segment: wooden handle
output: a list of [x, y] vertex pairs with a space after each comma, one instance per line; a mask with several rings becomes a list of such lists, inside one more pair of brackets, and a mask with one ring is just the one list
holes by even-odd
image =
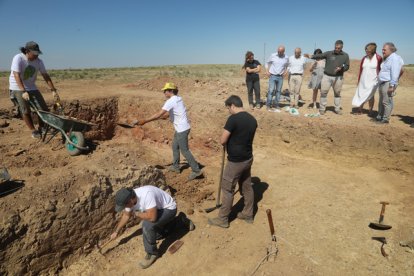
[[222, 151], [221, 169], [219, 183], [217, 196], [216, 203], [216, 207], [219, 207], [220, 205], [221, 187], [222, 179], [224, 170], [225, 158], [226, 149], [224, 145]]
[[268, 219], [270, 231], [273, 238], [275, 232], [273, 222], [271, 211], [272, 210], [268, 209], [266, 211]]
[[385, 202], [381, 201], [380, 204], [382, 204], [381, 212], [380, 214], [379, 223], [381, 224], [383, 222], [385, 211], [385, 206], [390, 204], [388, 203], [390, 202]]

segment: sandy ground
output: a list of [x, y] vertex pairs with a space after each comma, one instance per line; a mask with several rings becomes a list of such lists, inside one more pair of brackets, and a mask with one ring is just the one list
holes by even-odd
[[[347, 76], [342, 95], [344, 114], [340, 116], [328, 111], [324, 117], [309, 118], [302, 116], [313, 111], [307, 108], [312, 92], [302, 84], [302, 94], [307, 103], [299, 109], [301, 115], [296, 117], [286, 112], [270, 113], [264, 109], [249, 111], [257, 118], [259, 125], [254, 145], [253, 184], [257, 201], [254, 225], [233, 219], [228, 229], [209, 227], [206, 218], [215, 216], [217, 211], [207, 214], [203, 210], [214, 205], [219, 176], [221, 155], [218, 140], [228, 114], [223, 102], [231, 94], [239, 95], [247, 104], [247, 94], [243, 76], [215, 80], [204, 80], [172, 78], [180, 86], [180, 93], [188, 107], [192, 125], [190, 147], [197, 160], [204, 166], [205, 178], [185, 183], [190, 170], [185, 166], [181, 175], [174, 175], [163, 169], [171, 162], [172, 127], [168, 121], [158, 121], [131, 130], [116, 128], [111, 138], [98, 141], [90, 153], [76, 157], [69, 157], [61, 144], [55, 140], [45, 145], [30, 138], [30, 133], [21, 120], [6, 118], [8, 126], [1, 128], [1, 163], [8, 168], [13, 178], [24, 180], [24, 188], [0, 197], [3, 226], [16, 216], [21, 219], [14, 224], [14, 233], [2, 242], [3, 272], [13, 274], [12, 265], [21, 265], [20, 270], [30, 273], [54, 256], [39, 257], [35, 263], [25, 260], [24, 256], [11, 258], [32, 240], [36, 241], [47, 228], [31, 231], [31, 222], [38, 219], [34, 208], [52, 200], [60, 210], [82, 198], [82, 193], [65, 194], [66, 201], [60, 201], [58, 190], [68, 178], [75, 179], [72, 184], [85, 192], [95, 179], [89, 175], [107, 175], [113, 187], [106, 198], [109, 205], [111, 196], [120, 186], [128, 184], [128, 176], [146, 165], [156, 166], [163, 171], [176, 196], [180, 211], [186, 212], [196, 225], [196, 230], [177, 236], [185, 243], [174, 255], [165, 251], [175, 238], [159, 241], [163, 255], [148, 270], [140, 270], [137, 263], [144, 255], [140, 225], [130, 226], [120, 238], [107, 246], [103, 257], [95, 248], [86, 254], [74, 250], [72, 258], [53, 270], [38, 268], [41, 274], [58, 272], [63, 275], [125, 275], [133, 273], [144, 275], [252, 275], [341, 275], [412, 275], [414, 268], [413, 254], [398, 242], [414, 239], [414, 182], [414, 129], [409, 127], [414, 121], [413, 73], [406, 74], [395, 98], [395, 108], [390, 124], [385, 126], [372, 123], [367, 115], [352, 115], [350, 103], [355, 91], [355, 71]], [[152, 114], [161, 108], [164, 98], [158, 90], [168, 78], [160, 77], [132, 83], [97, 83], [93, 81], [62, 81], [57, 84], [65, 103], [76, 101], [92, 105], [100, 100], [116, 99], [118, 121], [127, 121]], [[272, 243], [265, 210], [272, 209], [279, 251], [276, 258], [259, 265]], [[384, 222], [393, 226], [386, 231], [371, 230], [367, 224], [377, 221], [381, 206], [379, 201], [388, 201]], [[380, 249], [381, 243], [371, 237], [385, 237], [388, 243], [384, 247], [388, 257], [382, 257]], [[5, 112], [11, 105], [4, 92], [0, 99], [0, 109]], [[262, 98], [267, 88], [267, 80], [262, 78]], [[235, 197], [236, 210], [241, 207], [240, 194]], [[87, 224], [88, 229], [78, 235], [85, 238], [93, 224]], [[328, 99], [328, 106], [333, 106], [333, 94], [331, 90]], [[26, 222], [25, 232], [17, 227]], [[93, 220], [86, 211], [84, 220]]]

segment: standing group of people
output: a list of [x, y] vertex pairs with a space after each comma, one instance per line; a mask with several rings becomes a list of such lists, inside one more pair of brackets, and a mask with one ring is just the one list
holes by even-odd
[[[271, 54], [265, 64], [266, 75], [269, 79], [266, 101], [266, 110], [272, 112], [281, 112], [279, 105], [284, 78], [288, 74], [290, 98], [290, 108], [298, 109], [301, 98], [300, 92], [306, 63], [313, 61], [311, 68], [311, 77], [308, 87], [313, 90], [311, 107], [316, 110], [318, 90], [320, 90], [319, 114], [324, 115], [326, 111], [328, 91], [332, 88], [334, 95], [334, 112], [339, 115], [343, 114], [341, 103], [341, 92], [344, 80], [344, 73], [350, 69], [349, 55], [343, 51], [343, 40], [337, 40], [332, 51], [323, 52], [319, 49], [315, 50], [312, 56], [306, 54], [302, 55], [300, 48], [296, 48], [293, 55], [289, 57], [285, 54], [285, 46], [280, 45], [275, 53]], [[376, 53], [377, 44], [373, 43], [368, 43], [365, 48], [366, 54], [361, 61], [358, 79], [358, 86], [351, 104], [358, 109], [354, 114], [362, 114], [364, 103], [369, 102], [369, 115], [372, 116], [375, 99], [374, 94], [379, 89], [378, 115], [372, 120], [380, 124], [385, 124], [389, 123], [394, 103], [393, 102], [399, 79], [403, 73], [403, 67], [404, 63], [401, 57], [396, 54], [397, 49], [393, 43], [386, 42], [382, 48], [383, 58]], [[260, 108], [261, 101], [260, 96], [260, 84], [259, 73], [261, 69], [261, 63], [254, 59], [254, 54], [248, 50], [243, 68], [246, 72], [246, 83], [250, 108]], [[255, 103], [253, 99], [253, 91], [255, 95]]]
[[397, 49], [393, 43], [388, 42], [383, 45], [382, 51], [383, 57], [379, 56], [376, 52], [377, 44], [372, 42], [366, 45], [365, 49], [366, 55], [361, 59], [358, 81], [358, 86], [352, 102], [352, 105], [358, 109], [354, 114], [362, 114], [364, 103], [369, 102], [369, 115], [373, 116], [373, 110], [375, 99], [374, 95], [378, 89], [379, 93], [379, 99], [377, 116], [370, 120], [378, 124], [388, 124], [394, 105], [393, 98], [396, 94], [398, 82], [404, 71], [403, 67], [404, 63], [401, 57], [396, 54]]

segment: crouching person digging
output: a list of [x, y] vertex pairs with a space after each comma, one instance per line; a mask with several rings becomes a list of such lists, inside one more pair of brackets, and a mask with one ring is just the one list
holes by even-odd
[[[122, 211], [122, 215], [113, 234], [109, 237], [113, 240], [117, 238], [119, 232], [127, 223], [132, 216], [135, 216], [142, 220], [143, 240], [146, 256], [139, 264], [141, 268], [145, 269], [152, 265], [160, 255], [156, 243], [157, 239], [163, 238], [171, 232], [175, 225], [175, 218], [177, 211], [177, 206], [175, 201], [169, 194], [154, 186], [149, 185], [133, 189], [131, 188], [122, 188], [116, 193], [115, 200], [116, 205], [114, 209], [118, 212]], [[194, 224], [182, 214], [180, 217], [181, 221], [185, 223], [189, 230], [194, 230]]]

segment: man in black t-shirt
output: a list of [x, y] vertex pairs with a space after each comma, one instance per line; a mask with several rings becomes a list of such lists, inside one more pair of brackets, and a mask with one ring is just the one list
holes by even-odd
[[244, 110], [242, 101], [239, 96], [232, 95], [225, 101], [225, 105], [231, 114], [226, 123], [220, 140], [222, 145], [227, 148], [228, 157], [228, 161], [224, 171], [222, 180], [221, 181], [222, 205], [220, 208], [218, 218], [208, 219], [209, 224], [225, 228], [229, 227], [228, 217], [231, 211], [234, 197], [233, 195], [236, 184], [238, 183], [240, 192], [244, 199], [244, 206], [243, 211], [237, 214], [237, 218], [244, 220], [249, 223], [253, 223], [253, 212], [254, 194], [251, 182], [251, 168], [253, 161], [253, 152], [252, 148], [254, 137], [257, 127], [257, 121], [253, 116]]

